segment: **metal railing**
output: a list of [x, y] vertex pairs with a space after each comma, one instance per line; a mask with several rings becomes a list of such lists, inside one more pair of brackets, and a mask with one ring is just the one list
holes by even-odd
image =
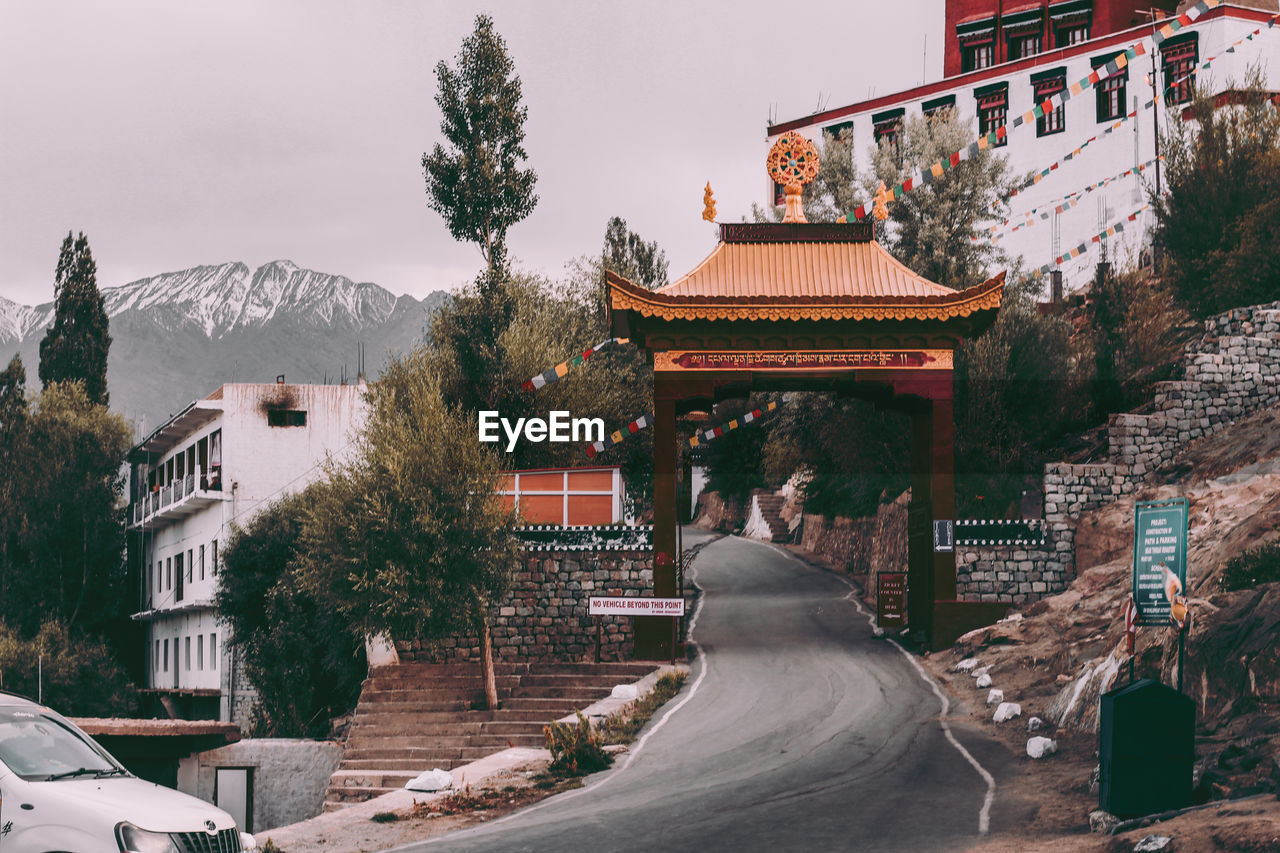
[[201, 469], [197, 466], [192, 472], [166, 486], [160, 487], [131, 504], [128, 508], [126, 517], [129, 524], [138, 524], [163, 509], [184, 500], [198, 490], [205, 491], [221, 491], [220, 478], [202, 477]]

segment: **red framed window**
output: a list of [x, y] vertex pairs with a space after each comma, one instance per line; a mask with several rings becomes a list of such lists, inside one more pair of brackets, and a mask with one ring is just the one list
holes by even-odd
[[995, 65], [994, 40], [968, 42], [962, 45], [961, 49], [962, 55], [962, 72], [968, 72], [990, 67]]
[[1042, 49], [1042, 40], [1039, 31], [1030, 34], [1010, 36], [1008, 40], [1008, 57], [1010, 61], [1033, 56], [1040, 53]]
[[1166, 105], [1183, 104], [1190, 102], [1194, 94], [1195, 72], [1198, 60], [1198, 42], [1195, 33], [1191, 33], [1189, 38], [1173, 44], [1166, 42], [1161, 50], [1162, 56], [1164, 90], [1164, 97]]
[[[1038, 79], [1033, 77], [1032, 82], [1035, 102], [1038, 106], [1044, 101], [1057, 95], [1066, 89], [1065, 71], [1042, 76]], [[1065, 131], [1064, 105], [1060, 103], [1054, 109], [1037, 119], [1037, 136], [1041, 137]]]
[[[1007, 122], [1008, 104], [1007, 84], [1001, 84], [997, 87], [975, 91], [980, 133], [985, 135], [1005, 126]], [[1007, 135], [996, 142], [996, 146], [1004, 146], [1007, 142]]]
[[899, 152], [902, 134], [904, 109], [896, 109], [872, 116], [873, 130], [873, 136], [878, 148], [891, 148], [896, 156]]
[[[1109, 78], [1100, 81], [1095, 85], [1096, 97], [1096, 117], [1098, 122], [1112, 121], [1119, 118], [1125, 114], [1126, 92], [1128, 69], [1124, 68]], [[1093, 69], [1098, 70], [1115, 57], [1113, 55], [1091, 59]]]

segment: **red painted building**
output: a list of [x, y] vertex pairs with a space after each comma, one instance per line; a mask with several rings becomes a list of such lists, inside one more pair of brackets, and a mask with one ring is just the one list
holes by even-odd
[[944, 76], [949, 77], [1084, 42], [1150, 22], [1150, 16], [1142, 13], [1155, 8], [1163, 18], [1174, 10], [1177, 0], [1016, 0], [947, 0], [945, 11], [945, 33]]

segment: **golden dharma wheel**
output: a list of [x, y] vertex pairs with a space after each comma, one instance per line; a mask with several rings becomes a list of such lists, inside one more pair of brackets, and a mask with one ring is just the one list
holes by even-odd
[[819, 167], [819, 157], [816, 147], [804, 136], [793, 130], [782, 135], [772, 146], [767, 159], [767, 169], [770, 176], [775, 182], [786, 188], [799, 188], [809, 183], [817, 176]]

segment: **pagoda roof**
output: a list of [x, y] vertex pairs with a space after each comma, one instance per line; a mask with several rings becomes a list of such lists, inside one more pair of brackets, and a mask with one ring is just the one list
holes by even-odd
[[873, 238], [868, 224], [740, 224], [721, 224], [721, 241], [708, 257], [682, 278], [653, 292], [612, 273], [607, 273], [613, 310], [670, 320], [946, 320], [1000, 307], [1005, 273], [960, 292], [925, 279], [896, 260]]

